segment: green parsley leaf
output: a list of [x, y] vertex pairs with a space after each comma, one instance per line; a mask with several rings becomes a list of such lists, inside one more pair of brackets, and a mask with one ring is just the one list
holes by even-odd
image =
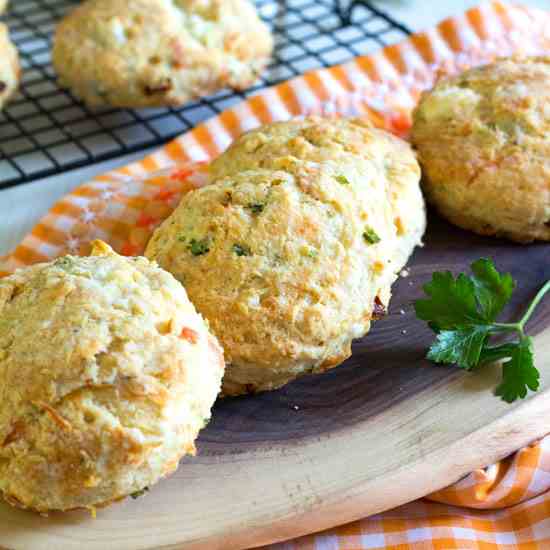
[[493, 363], [500, 360], [511, 357], [516, 345], [517, 344], [508, 343], [497, 346], [487, 346], [482, 349], [479, 360], [479, 364], [481, 365], [489, 363]]
[[350, 182], [346, 176], [342, 175], [338, 175], [334, 176], [334, 178], [337, 182], [343, 185], [349, 185], [350, 183]]
[[437, 332], [441, 330], [456, 330], [472, 324], [485, 324], [484, 318], [478, 313], [475, 294], [475, 287], [471, 279], [462, 273], [455, 279], [451, 272], [434, 272], [430, 282], [423, 286], [424, 291], [429, 298], [415, 301], [414, 306], [417, 317], [429, 323], [430, 327]]
[[54, 265], [55, 266], [65, 271], [69, 272], [75, 267], [76, 263], [74, 258], [69, 256], [65, 256], [55, 260]]
[[203, 255], [209, 252], [210, 248], [209, 247], [209, 242], [207, 238], [199, 240], [193, 238], [191, 239], [187, 248], [194, 256], [198, 256]]
[[366, 227], [363, 233], [363, 237], [365, 241], [369, 244], [375, 244], [379, 242], [381, 240], [379, 236], [374, 229], [370, 227]]
[[136, 499], [142, 496], [148, 492], [149, 491], [149, 487], [144, 487], [144, 488], [135, 492], [130, 495], [132, 499]]
[[[539, 373], [535, 366], [532, 339], [525, 334], [525, 326], [536, 307], [550, 289], [550, 280], [541, 288], [520, 320], [515, 323], [498, 323], [496, 319], [510, 299], [515, 285], [511, 275], [499, 273], [491, 260], [481, 259], [471, 265], [473, 276], [459, 274], [455, 279], [450, 272], [434, 272], [432, 280], [423, 287], [428, 298], [415, 301], [414, 305], [417, 317], [425, 321], [437, 335], [427, 354], [427, 358], [438, 363], [453, 364], [468, 370], [501, 360], [506, 360], [502, 367], [502, 381], [495, 393], [508, 402], [525, 397], [529, 390], [536, 391], [539, 386]], [[515, 334], [517, 340], [491, 346], [491, 339], [495, 334]]]
[[255, 214], [259, 214], [262, 213], [265, 207], [265, 204], [259, 203], [250, 203], [246, 206]]
[[245, 256], [250, 256], [252, 255], [251, 251], [248, 247], [236, 243], [236, 244], [233, 245], [233, 250], [236, 255], [240, 257]]
[[511, 275], [508, 273], [501, 275], [490, 260], [482, 258], [473, 263], [471, 267], [474, 276], [471, 278], [475, 288], [475, 294], [479, 309], [481, 314], [487, 322], [493, 322], [501, 312], [510, 299], [514, 289], [515, 283]]
[[503, 400], [509, 403], [514, 401], [518, 398], [524, 398], [527, 394], [528, 389], [535, 391], [539, 388], [539, 371], [535, 368], [534, 363], [533, 345], [531, 337], [523, 337], [513, 350], [510, 359], [502, 365], [502, 381], [496, 390], [496, 394], [502, 397]]
[[476, 366], [479, 362], [482, 349], [485, 344], [488, 337], [489, 331], [487, 327], [479, 326], [475, 326], [471, 328], [456, 330], [444, 330], [438, 333], [436, 340], [429, 350], [427, 358], [438, 363], [451, 364], [455, 364], [463, 369], [470, 370]]

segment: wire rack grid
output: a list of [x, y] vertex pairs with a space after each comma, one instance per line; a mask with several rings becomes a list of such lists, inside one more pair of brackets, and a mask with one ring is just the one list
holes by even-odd
[[69, 93], [58, 86], [50, 57], [51, 42], [57, 21], [79, 2], [73, 0], [14, 0], [4, 19], [10, 30], [12, 39], [20, 52], [23, 75], [19, 93], [0, 114], [0, 189], [56, 174], [162, 144], [265, 87], [273, 85], [309, 70], [340, 63], [402, 39], [409, 33], [408, 29], [366, 2], [338, 0], [256, 0], [260, 15], [273, 30], [276, 46], [272, 64], [255, 85], [245, 92], [226, 90], [175, 109], [171, 108], [132, 110], [109, 109], [91, 110]]

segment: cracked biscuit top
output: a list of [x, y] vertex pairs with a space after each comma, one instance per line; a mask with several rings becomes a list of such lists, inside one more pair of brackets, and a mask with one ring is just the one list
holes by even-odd
[[223, 353], [188, 299], [184, 289], [172, 276], [144, 258], [123, 258], [98, 241], [92, 256], [83, 258], [69, 256], [20, 270], [0, 281], [0, 490], [9, 503], [43, 512], [104, 505], [144, 489], [175, 469], [181, 457], [194, 452], [194, 439], [210, 416], [210, 409], [219, 391], [223, 370]]
[[223, 346], [228, 364], [222, 392], [227, 395], [274, 389], [303, 374], [323, 371], [336, 366], [350, 356], [351, 341], [368, 333], [371, 321], [387, 306], [394, 275], [395, 232], [383, 179], [371, 177], [370, 166], [351, 158], [324, 165], [300, 161], [285, 170], [262, 169], [250, 170], [222, 178], [185, 196], [177, 209], [157, 230], [148, 245], [146, 255], [168, 270], [184, 284], [189, 296]]
[[190, 297], [224, 347], [227, 365], [222, 392], [228, 395], [275, 389], [303, 374], [319, 372], [335, 367], [351, 355], [351, 341], [368, 333], [372, 320], [380, 316], [387, 306], [395, 276], [420, 241], [425, 227], [425, 210], [419, 183], [420, 169], [411, 148], [402, 141], [359, 120], [309, 118], [265, 125], [240, 137], [209, 167], [211, 184], [185, 195], [177, 209], [155, 232], [145, 252], [184, 284]]
[[265, 24], [260, 20], [252, 3], [247, 0], [88, 0], [73, 11], [60, 23], [56, 31], [53, 50], [53, 62], [62, 83], [90, 105], [108, 104], [123, 107], [178, 106], [188, 101], [214, 92], [226, 86], [243, 89], [251, 85], [268, 62], [273, 46], [271, 34]]
[[470, 70], [456, 76], [440, 80], [433, 90], [424, 94], [414, 114], [412, 140], [417, 150], [424, 175], [427, 198], [453, 223], [481, 234], [503, 236], [521, 242], [528, 242], [535, 239], [550, 240], [550, 57], [501, 59], [490, 65]]
[[361, 182], [364, 188], [363, 198], [368, 202], [374, 201], [370, 189], [373, 179], [384, 185], [396, 234], [396, 249], [393, 255], [393, 270], [398, 273], [408, 260], [415, 247], [421, 244], [426, 225], [426, 217], [423, 199], [419, 184], [420, 168], [409, 144], [387, 132], [373, 127], [368, 121], [357, 118], [335, 118], [310, 117], [269, 124], [247, 132], [234, 141], [226, 151], [209, 165], [210, 181], [226, 176], [257, 168], [265, 168], [281, 170], [293, 170], [297, 165], [304, 164], [333, 166], [345, 159], [367, 166], [367, 171]]

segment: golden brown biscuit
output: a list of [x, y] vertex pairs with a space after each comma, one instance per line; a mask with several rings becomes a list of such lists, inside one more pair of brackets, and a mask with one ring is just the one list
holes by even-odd
[[[397, 248], [392, 259], [395, 272], [401, 271], [416, 246], [420, 245], [426, 226], [425, 206], [419, 184], [420, 172], [418, 164], [407, 143], [388, 133], [372, 127], [368, 122], [360, 119], [333, 119], [312, 117], [301, 120], [294, 120], [266, 125], [244, 134], [233, 143], [209, 168], [211, 181], [223, 176], [239, 173], [243, 170], [259, 168], [286, 169], [297, 162], [322, 163], [334, 163], [346, 158], [359, 158], [370, 165], [368, 179], [376, 178], [386, 185], [388, 200], [392, 208], [392, 217], [397, 233]], [[366, 201], [371, 198], [366, 194]]]
[[[390, 178], [408, 178], [418, 190], [420, 217], [424, 217], [419, 185], [419, 169], [411, 150], [387, 135], [355, 123], [316, 120], [304, 123], [275, 125], [247, 135], [211, 165], [212, 184], [186, 195], [177, 209], [154, 234], [145, 252], [184, 284], [192, 301], [205, 317], [224, 348], [228, 365], [223, 384], [223, 394], [230, 395], [277, 388], [302, 374], [330, 369], [350, 356], [352, 340], [369, 332], [370, 322], [388, 306], [396, 263], [401, 261], [389, 185]], [[312, 134], [303, 129], [309, 124]]]
[[168, 2], [161, 0], [88, 0], [67, 16], [59, 25], [56, 31], [53, 50], [53, 62], [62, 83], [90, 105], [107, 104], [124, 107], [176, 106], [228, 86], [243, 89], [251, 85], [268, 62], [272, 49], [272, 38], [268, 29], [260, 20], [253, 5], [247, 0], [177, 0]]
[[458, 76], [442, 79], [432, 91], [424, 94], [415, 112], [412, 138], [424, 171], [426, 196], [444, 216], [457, 225], [483, 235], [503, 236], [519, 242], [530, 242], [537, 239], [550, 241], [550, 56], [525, 59], [502, 59], [490, 65], [468, 71]]
[[144, 258], [126, 258], [116, 255], [103, 243], [98, 242], [91, 257], [82, 258], [67, 256], [56, 261], [23, 269], [0, 281], [0, 491], [11, 504], [43, 512], [104, 505], [138, 492], [175, 470], [181, 457], [195, 452], [194, 439], [210, 416], [210, 410], [219, 390], [223, 371], [223, 354], [203, 320], [190, 303], [183, 288], [173, 277]]
[[19, 85], [20, 73], [19, 57], [16, 49], [10, 40], [8, 29], [4, 24], [0, 23], [0, 111], [5, 104], [16, 91]]

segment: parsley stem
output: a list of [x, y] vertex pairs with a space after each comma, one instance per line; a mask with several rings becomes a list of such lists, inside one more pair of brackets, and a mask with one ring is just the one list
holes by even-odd
[[525, 335], [523, 327], [520, 323], [494, 323], [491, 328], [491, 333], [506, 332], [514, 332], [518, 333], [520, 337], [524, 337]]
[[548, 280], [538, 292], [518, 324], [523, 333], [524, 324], [525, 325], [531, 316], [534, 310], [543, 298], [546, 293], [550, 290], [550, 280]]
[[491, 325], [492, 330], [493, 328], [498, 330], [496, 331], [504, 331], [502, 332], [511, 331], [516, 331], [520, 329], [520, 324], [518, 323], [496, 323], [496, 322]]
[[521, 337], [525, 336], [524, 329], [526, 323], [527, 323], [533, 312], [544, 296], [550, 289], [550, 279], [544, 285], [538, 292], [521, 319], [515, 323], [492, 323], [492, 330], [497, 332], [504, 331], [502, 332], [514, 331], [518, 332]]

